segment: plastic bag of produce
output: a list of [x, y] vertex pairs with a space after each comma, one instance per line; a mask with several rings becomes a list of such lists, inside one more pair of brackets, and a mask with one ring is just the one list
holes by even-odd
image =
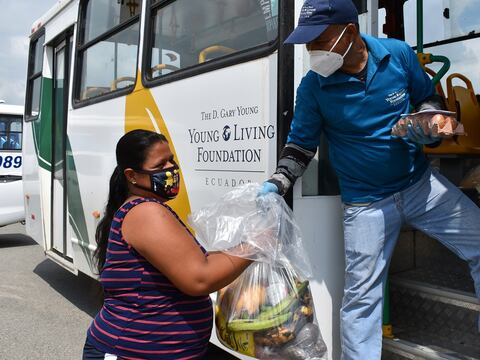
[[425, 110], [420, 112], [409, 114], [403, 114], [401, 118], [393, 128], [392, 133], [393, 136], [404, 137], [407, 135], [407, 131], [408, 125], [410, 125], [417, 129], [421, 129], [424, 135], [447, 138], [456, 135], [465, 135], [464, 126], [456, 120], [456, 113], [448, 111], [436, 110]]
[[218, 201], [192, 214], [189, 220], [200, 242], [208, 251], [222, 251], [233, 255], [256, 260], [238, 279], [217, 293], [216, 312], [216, 326], [218, 338], [226, 346], [243, 354], [263, 359], [321, 360], [327, 358], [327, 350], [316, 321], [313, 300], [308, 281], [311, 271], [307, 253], [304, 248], [299, 228], [294, 221], [292, 211], [278, 194], [270, 194], [257, 198], [259, 185], [249, 184], [235, 189], [224, 196]]

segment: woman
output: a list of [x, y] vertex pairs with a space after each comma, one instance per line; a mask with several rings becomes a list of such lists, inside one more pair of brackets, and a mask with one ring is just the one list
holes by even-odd
[[110, 180], [110, 192], [105, 216], [99, 224], [96, 232], [98, 268], [100, 273], [100, 281], [104, 289], [104, 305], [88, 330], [83, 359], [200, 359], [205, 355], [213, 324], [212, 304], [209, 295], [229, 284], [243, 272], [251, 262], [247, 260], [220, 253], [206, 253], [174, 212], [165, 203], [178, 195], [180, 180], [179, 170], [165, 137], [153, 132], [142, 130], [135, 130], [124, 135], [118, 142], [116, 152], [117, 166]]

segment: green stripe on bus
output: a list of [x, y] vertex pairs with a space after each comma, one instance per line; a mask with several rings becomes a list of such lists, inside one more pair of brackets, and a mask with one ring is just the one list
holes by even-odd
[[[90, 244], [84, 209], [82, 201], [79, 182], [76, 167], [75, 161], [68, 136], [67, 135], [66, 144], [67, 188], [68, 217], [71, 226], [77, 238], [81, 244]], [[80, 247], [92, 272], [96, 269], [94, 269], [92, 255], [87, 247], [81, 245]]]
[[41, 104], [38, 118], [32, 122], [32, 128], [35, 147], [37, 157], [39, 166], [47, 171], [51, 171], [52, 131], [52, 122], [53, 80], [44, 77], [42, 78], [41, 97]]

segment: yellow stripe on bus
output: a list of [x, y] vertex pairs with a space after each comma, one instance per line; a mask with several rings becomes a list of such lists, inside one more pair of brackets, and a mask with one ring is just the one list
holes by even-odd
[[[137, 82], [135, 89], [126, 99], [126, 106], [125, 129], [125, 133], [137, 129], [143, 129], [158, 132], [164, 135], [168, 140], [171, 150], [182, 170], [182, 164], [176, 152], [174, 143], [170, 135], [164, 120], [152, 95], [150, 90], [143, 87], [141, 80], [141, 73], [138, 73]], [[191, 211], [190, 203], [184, 179], [181, 176], [181, 188], [179, 194], [176, 199], [169, 201], [167, 205], [171, 206], [186, 225], [187, 223], [187, 217]]]

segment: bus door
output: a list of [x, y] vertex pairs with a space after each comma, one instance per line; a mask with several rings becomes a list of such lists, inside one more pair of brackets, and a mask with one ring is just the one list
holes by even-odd
[[52, 207], [51, 225], [52, 227], [51, 249], [58, 255], [72, 261], [72, 250], [71, 243], [67, 241], [67, 229], [66, 214], [67, 210], [66, 197], [66, 131], [69, 93], [69, 66], [71, 57], [72, 41], [72, 36], [70, 32], [66, 32], [53, 46], [53, 101], [52, 105], [53, 111], [52, 134]]

